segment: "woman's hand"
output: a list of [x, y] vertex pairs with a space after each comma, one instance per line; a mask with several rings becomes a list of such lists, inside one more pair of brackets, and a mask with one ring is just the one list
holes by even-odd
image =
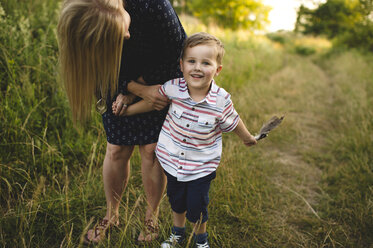
[[113, 102], [112, 107], [113, 114], [119, 116], [123, 116], [128, 106], [129, 105], [135, 100], [136, 96], [132, 94], [126, 95], [119, 93], [116, 99], [117, 100]]
[[142, 98], [147, 102], [156, 110], [161, 110], [166, 107], [169, 103], [169, 99], [167, 97], [163, 96], [159, 93], [159, 88], [162, 86], [160, 85], [151, 85], [153, 86], [149, 86], [145, 87], [144, 91], [142, 94]]
[[[159, 87], [160, 89], [161, 85], [152, 85], [154, 86], [149, 86], [147, 87], [144, 95], [143, 94], [143, 99], [150, 104], [153, 108], [157, 110], [161, 110], [166, 107], [169, 103], [169, 101], [167, 97], [163, 97], [159, 92]], [[136, 81], [141, 84], [146, 85], [148, 85], [147, 84], [142, 76], [140, 76]], [[149, 88], [149, 87], [153, 87], [154, 88]], [[147, 90], [148, 94], [146, 92]]]
[[159, 93], [159, 89], [162, 85], [148, 85], [142, 76], [141, 76], [135, 81], [131, 81], [128, 85], [128, 90], [134, 94], [140, 97], [153, 107], [152, 108], [159, 111], [166, 107], [169, 103], [169, 99], [165, 96], [163, 96]]

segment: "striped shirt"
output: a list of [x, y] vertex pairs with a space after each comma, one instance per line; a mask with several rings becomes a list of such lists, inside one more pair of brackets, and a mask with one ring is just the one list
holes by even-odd
[[178, 181], [191, 181], [208, 175], [216, 170], [220, 162], [222, 150], [222, 132], [229, 132], [235, 129], [239, 120], [239, 116], [233, 106], [229, 93], [212, 82], [210, 90], [204, 99], [200, 102], [196, 102], [189, 96], [187, 85], [183, 77], [166, 82], [160, 89], [161, 94], [168, 97], [171, 101], [170, 107], [162, 128], [157, 145], [156, 153], [161, 165], [166, 172], [177, 178]]

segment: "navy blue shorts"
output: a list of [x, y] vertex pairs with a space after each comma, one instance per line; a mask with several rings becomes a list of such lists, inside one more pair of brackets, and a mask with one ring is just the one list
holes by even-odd
[[165, 171], [167, 178], [167, 193], [172, 210], [177, 213], [184, 213], [186, 210], [186, 217], [190, 222], [195, 223], [201, 219], [201, 213], [202, 215], [202, 224], [208, 220], [208, 214], [207, 207], [209, 203], [209, 190], [211, 181], [217, 176], [215, 171], [210, 174], [206, 176], [192, 181], [184, 182], [177, 181], [177, 179], [169, 174]]

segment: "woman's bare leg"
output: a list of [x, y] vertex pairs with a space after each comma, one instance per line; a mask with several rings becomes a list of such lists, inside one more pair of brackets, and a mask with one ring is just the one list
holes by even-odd
[[[103, 165], [103, 176], [104, 188], [106, 199], [107, 207], [107, 211], [104, 219], [109, 220], [109, 222], [116, 223], [118, 219], [119, 215], [119, 207], [122, 195], [127, 185], [130, 173], [130, 158], [133, 152], [134, 146], [123, 146], [113, 145], [107, 142], [107, 147]], [[93, 228], [87, 232], [88, 239], [94, 242], [98, 242], [102, 239], [101, 235], [95, 236]]]
[[[141, 163], [142, 173], [142, 177], [147, 203], [147, 207], [145, 215], [145, 220], [153, 220], [153, 224], [157, 224], [158, 212], [158, 208], [164, 192], [166, 184], [166, 178], [160, 165], [156, 157], [154, 152], [156, 145], [156, 143], [151, 144], [139, 146], [142, 164]], [[137, 240], [142, 241], [150, 241], [156, 237], [156, 235], [145, 235], [141, 232]]]
[[119, 215], [119, 207], [123, 192], [127, 185], [129, 179], [130, 171], [130, 158], [134, 149], [134, 146], [123, 146], [113, 145], [107, 142], [107, 148], [103, 166], [103, 177], [105, 194], [106, 198], [107, 208], [107, 212], [105, 218], [110, 220], [114, 216], [115, 221]]

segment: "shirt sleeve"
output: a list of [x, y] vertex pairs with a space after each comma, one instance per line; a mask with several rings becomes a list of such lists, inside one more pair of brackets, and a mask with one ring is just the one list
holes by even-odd
[[186, 36], [185, 32], [177, 15], [172, 6], [168, 0], [154, 0], [149, 2], [149, 10], [150, 14], [147, 18], [153, 18], [151, 28], [156, 31], [158, 38], [160, 38], [160, 54], [162, 54], [158, 64], [147, 70], [143, 77], [146, 82], [157, 82], [161, 83], [173, 78], [179, 77], [180, 76], [179, 60], [183, 42]]
[[234, 108], [233, 103], [229, 94], [228, 96], [227, 94], [223, 110], [222, 115], [219, 122], [220, 127], [223, 132], [230, 132], [234, 130], [238, 124], [239, 120], [239, 116], [235, 109]]
[[169, 97], [167, 95], [167, 90], [166, 92], [167, 84], [168, 84], [166, 81], [166, 83], [162, 85], [159, 89], [159, 93], [163, 96]]
[[171, 97], [173, 90], [174, 87], [173, 82], [175, 80], [170, 80], [166, 82], [159, 88], [159, 93], [163, 96], [165, 96], [170, 99], [171, 99]]

